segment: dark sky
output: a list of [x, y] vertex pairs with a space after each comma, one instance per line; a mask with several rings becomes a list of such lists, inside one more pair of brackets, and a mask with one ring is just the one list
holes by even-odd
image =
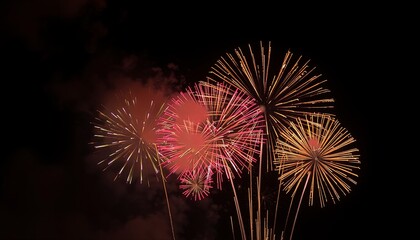
[[[3, 88], [2, 103], [4, 150], [0, 173], [0, 239], [171, 239], [169, 222], [162, 188], [156, 181], [151, 188], [135, 183], [130, 185], [118, 180], [113, 182], [111, 173], [101, 172], [91, 160], [92, 150], [88, 144], [91, 134], [90, 122], [104, 92], [126, 79], [160, 79], [175, 78], [186, 84], [204, 79], [210, 68], [220, 56], [236, 48], [264, 41], [271, 41], [274, 52], [283, 53], [287, 50], [309, 58], [326, 80], [335, 102], [335, 113], [340, 122], [353, 136], [360, 151], [361, 168], [357, 182], [351, 192], [335, 205], [328, 204], [324, 209], [306, 206], [301, 209], [295, 230], [294, 239], [360, 239], [369, 236], [385, 236], [393, 233], [391, 215], [397, 213], [391, 206], [392, 191], [382, 180], [386, 175], [384, 147], [377, 142], [380, 137], [377, 116], [388, 102], [379, 92], [387, 90], [384, 70], [392, 68], [394, 55], [390, 48], [396, 48], [389, 39], [398, 28], [392, 24], [392, 20], [380, 15], [372, 18], [372, 9], [358, 6], [337, 7], [335, 11], [319, 6], [320, 12], [308, 6], [304, 12], [300, 6], [258, 6], [257, 2], [248, 6], [228, 7], [218, 5], [205, 6], [168, 4], [144, 5], [135, 1], [80, 0], [41, 0], [36, 2], [19, 0], [2, 2], [2, 18], [1, 63]], [[233, 204], [230, 193], [218, 193], [200, 202], [186, 200], [174, 184], [168, 184], [177, 239], [232, 239], [229, 222]], [[383, 228], [391, 229], [385, 234]]]

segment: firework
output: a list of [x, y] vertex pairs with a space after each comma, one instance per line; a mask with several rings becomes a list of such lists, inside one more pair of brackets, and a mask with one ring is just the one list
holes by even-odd
[[198, 102], [194, 99], [193, 94], [190, 94], [189, 90], [186, 92], [181, 92], [177, 97], [173, 98], [174, 104], [171, 106], [174, 108], [171, 112], [177, 113], [175, 117], [177, 125], [182, 125], [188, 122], [194, 124], [199, 124], [205, 122], [208, 116], [208, 112], [205, 105]]
[[228, 53], [226, 57], [221, 57], [211, 69], [209, 73], [208, 79], [212, 81], [219, 81], [226, 82], [236, 87], [250, 96], [255, 98], [264, 113], [266, 123], [267, 145], [267, 169], [272, 170], [273, 168], [274, 151], [277, 139], [280, 137], [280, 133], [288, 126], [289, 121], [324, 108], [331, 108], [331, 104], [334, 100], [330, 98], [324, 98], [325, 94], [331, 92], [322, 85], [327, 81], [320, 79], [321, 75], [314, 74], [315, 67], [309, 68], [309, 60], [301, 64], [302, 57], [294, 58], [291, 52], [287, 51], [282, 61], [275, 61], [278, 66], [272, 66], [271, 58], [271, 43], [269, 42], [267, 51], [264, 47], [262, 42], [260, 42], [260, 55], [254, 55], [251, 45], [248, 45], [249, 49], [248, 53], [243, 52], [241, 48], [235, 49], [235, 54]]
[[103, 110], [98, 110], [98, 115], [92, 123], [94, 128], [94, 139], [92, 143], [95, 149], [101, 152], [106, 156], [98, 162], [98, 165], [104, 166], [104, 170], [113, 167], [117, 172], [115, 179], [124, 174], [128, 175], [126, 178], [127, 183], [131, 183], [136, 176], [142, 184], [144, 175], [148, 175], [152, 172], [156, 174], [159, 170], [159, 160], [155, 144], [156, 120], [162, 112], [165, 101], [164, 94], [159, 92], [151, 86], [145, 85], [138, 83], [134, 83], [127, 88], [124, 88], [104, 105]]
[[[351, 184], [356, 184], [355, 179], [358, 175], [353, 171], [359, 169], [360, 162], [358, 153], [358, 149], [353, 147], [355, 140], [345, 128], [341, 127], [339, 121], [330, 116], [320, 114], [307, 116], [304, 120], [298, 119], [296, 123], [292, 122], [290, 127], [281, 133], [285, 141], [277, 141], [278, 145], [276, 149], [276, 168], [279, 172], [279, 179], [283, 181], [286, 192], [292, 192], [292, 196], [295, 196], [306, 180], [309, 182], [309, 205], [312, 206], [316, 195], [318, 196], [320, 206], [324, 207], [329, 198], [334, 203], [340, 199], [340, 195], [345, 195], [351, 191]], [[302, 196], [306, 188], [305, 186], [302, 191]]]
[[210, 167], [204, 172], [202, 168], [197, 171], [189, 172], [185, 172], [180, 178], [180, 189], [183, 190], [183, 195], [186, 197], [190, 197], [195, 200], [201, 200], [209, 195], [209, 191], [212, 187], [212, 181], [213, 183], [212, 176], [213, 173]]
[[[254, 99], [247, 97], [244, 93], [223, 84], [213, 84], [206, 82], [197, 82], [193, 88], [189, 87], [186, 91], [171, 100], [159, 121], [159, 152], [164, 160], [163, 165], [170, 168], [171, 173], [176, 173], [181, 175], [186, 172], [196, 171], [210, 167], [217, 175], [217, 186], [221, 190], [222, 175], [226, 173], [227, 178], [233, 178], [232, 172], [240, 175], [244, 168], [248, 168], [249, 164], [256, 161], [255, 154], [259, 152], [259, 147], [262, 140], [263, 117], [260, 110]], [[181, 117], [177, 110], [186, 102], [190, 105], [192, 100], [196, 104], [205, 108], [206, 118], [200, 118], [191, 117], [189, 118]], [[200, 119], [200, 121], [191, 121], [191, 119]]]
[[160, 137], [158, 148], [163, 160], [163, 165], [169, 170], [170, 174], [174, 173], [180, 176], [186, 172], [193, 172], [199, 169], [204, 169], [213, 164], [214, 160], [214, 155], [211, 154], [213, 146], [212, 132], [208, 125], [197, 124], [190, 121], [184, 121], [183, 124], [177, 124], [175, 119], [172, 126], [166, 122], [164, 123], [165, 127], [160, 128], [158, 132]]

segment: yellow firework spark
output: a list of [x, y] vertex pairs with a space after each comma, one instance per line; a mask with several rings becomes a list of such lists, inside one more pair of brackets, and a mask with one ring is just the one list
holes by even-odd
[[224, 81], [229, 83], [256, 99], [261, 108], [264, 112], [266, 124], [267, 142], [267, 155], [268, 153], [267, 169], [273, 169], [272, 161], [274, 158], [274, 152], [276, 141], [279, 137], [281, 132], [286, 128], [291, 120], [301, 117], [309, 113], [313, 113], [322, 108], [332, 108], [331, 103], [335, 101], [331, 98], [324, 98], [325, 94], [331, 92], [322, 85], [327, 81], [320, 78], [321, 74], [314, 74], [315, 67], [309, 68], [309, 60], [301, 64], [302, 57], [294, 58], [291, 52], [287, 51], [282, 61], [272, 63], [271, 50], [271, 42], [268, 43], [268, 50], [260, 41], [260, 55], [254, 55], [251, 45], [248, 45], [249, 49], [248, 54], [240, 48], [235, 49], [235, 54], [228, 53], [226, 57], [221, 57], [211, 69], [209, 73], [208, 79], [215, 81]]
[[[105, 155], [104, 159], [98, 162], [98, 165], [104, 165], [104, 170], [112, 167], [117, 170], [116, 179], [124, 173], [127, 173], [126, 183], [131, 183], [134, 177], [139, 177], [141, 183], [143, 182], [143, 178], [153, 172], [155, 175], [159, 170], [159, 160], [155, 144], [156, 118], [162, 113], [165, 101], [161, 97], [156, 90], [149, 89], [146, 87], [134, 87], [127, 92], [123, 92], [110, 102], [112, 106], [106, 106], [102, 111], [98, 109], [98, 115], [93, 123], [94, 129], [94, 139], [92, 143], [97, 151], [102, 150]], [[141, 95], [141, 101], [136, 97]], [[146, 170], [147, 174], [143, 174]]]
[[352, 146], [356, 141], [345, 128], [341, 127], [339, 121], [330, 116], [323, 114], [315, 114], [306, 117], [303, 121], [299, 118], [296, 122], [291, 122], [290, 128], [285, 129], [281, 134], [284, 141], [277, 140], [275, 164], [276, 168], [279, 172], [279, 179], [283, 182], [286, 192], [292, 191], [293, 198], [303, 186], [302, 195], [305, 194], [306, 185], [305, 181], [309, 183], [309, 205], [312, 206], [314, 201], [314, 194], [318, 195], [320, 206], [324, 207], [329, 198], [335, 203], [340, 199], [340, 195], [345, 195], [351, 191], [351, 184], [356, 184], [355, 178], [359, 176], [353, 170], [359, 169], [360, 163], [358, 149]]

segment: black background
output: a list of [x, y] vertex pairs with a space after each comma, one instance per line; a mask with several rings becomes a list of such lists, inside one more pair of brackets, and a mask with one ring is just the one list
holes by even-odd
[[[166, 69], [171, 62], [179, 67], [177, 71], [188, 83], [204, 79], [210, 68], [220, 56], [234, 49], [263, 41], [272, 43], [273, 51], [281, 54], [288, 50], [311, 59], [325, 78], [335, 100], [335, 115], [357, 141], [362, 163], [357, 185], [353, 186], [352, 191], [335, 205], [329, 205], [324, 209], [305, 207], [301, 210], [293, 239], [360, 239], [370, 237], [379, 238], [407, 232], [397, 230], [403, 219], [397, 200], [404, 191], [396, 176], [400, 171], [393, 167], [399, 164], [391, 161], [398, 139], [392, 138], [390, 133], [396, 124], [392, 122], [403, 107], [395, 101], [401, 81], [407, 80], [403, 75], [404, 57], [409, 50], [408, 44], [412, 39], [405, 35], [408, 26], [403, 19], [394, 17], [384, 8], [359, 5], [337, 6], [293, 6], [254, 3], [229, 6], [213, 3], [194, 3], [183, 6], [175, 3], [147, 5], [134, 1], [52, 1], [44, 0], [36, 3], [21, 1], [6, 1], [3, 5], [3, 30], [1, 46], [3, 144], [5, 150], [1, 163], [0, 226], [2, 239], [156, 239], [146, 237], [145, 231], [160, 232], [160, 227], [150, 222], [136, 223], [153, 227], [143, 228], [129, 222], [139, 216], [144, 216], [144, 212], [153, 213], [148, 207], [157, 208], [150, 201], [140, 200], [145, 191], [138, 186], [128, 186], [102, 179], [102, 172], [93, 170], [86, 162], [91, 150], [88, 146], [91, 113], [96, 105], [95, 94], [105, 84], [103, 79], [115, 76], [141, 76], [144, 69], [158, 68]], [[197, 203], [183, 201], [183, 215], [176, 220], [180, 239], [232, 239], [223, 202], [231, 198], [224, 196], [212, 203], [216, 209], [212, 213], [218, 215], [217, 221], [204, 216], [205, 203], [197, 208], [185, 205]]]

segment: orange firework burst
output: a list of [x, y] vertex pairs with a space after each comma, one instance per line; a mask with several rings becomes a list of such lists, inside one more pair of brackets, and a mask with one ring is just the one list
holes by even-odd
[[[92, 143], [97, 150], [102, 150], [106, 156], [97, 165], [105, 165], [104, 170], [113, 167], [118, 171], [115, 179], [127, 171], [127, 176], [126, 181], [130, 184], [135, 176], [139, 176], [140, 182], [143, 183], [143, 171], [147, 172], [146, 176], [153, 171], [156, 174], [159, 170], [159, 160], [155, 144], [156, 118], [162, 113], [165, 102], [164, 94], [159, 92], [151, 86], [143, 85], [139, 83], [135, 83], [123, 90], [104, 106], [104, 110], [98, 110], [98, 115], [93, 123], [94, 129], [94, 140]], [[137, 98], [141, 95], [141, 100]]]
[[[314, 196], [318, 195], [319, 203], [322, 209], [330, 198], [334, 204], [340, 199], [340, 194], [345, 195], [350, 192], [351, 188], [350, 184], [356, 184], [355, 178], [359, 176], [353, 171], [359, 169], [360, 162], [357, 148], [353, 147], [355, 140], [345, 128], [341, 127], [339, 121], [330, 116], [323, 114], [307, 115], [303, 121], [300, 117], [295, 122], [291, 122], [290, 127], [281, 132], [281, 136], [285, 141], [278, 139], [275, 153], [276, 155], [274, 162], [279, 173], [279, 179], [287, 194], [292, 191], [292, 200], [290, 204], [290, 209], [293, 203], [293, 200], [299, 191], [301, 192], [300, 198], [294, 218], [290, 234], [291, 240], [299, 211], [305, 193], [309, 188], [309, 206], [312, 206], [314, 202]], [[287, 216], [286, 223], [287, 224], [289, 216]]]
[[266, 123], [267, 143], [267, 153], [268, 157], [267, 166], [268, 169], [273, 169], [272, 161], [274, 158], [274, 151], [277, 140], [284, 129], [288, 127], [289, 121], [324, 108], [332, 108], [331, 103], [335, 101], [331, 98], [324, 98], [323, 96], [330, 91], [322, 86], [327, 81], [320, 78], [321, 74], [314, 74], [315, 67], [309, 68], [309, 60], [301, 64], [302, 57], [293, 58], [293, 54], [289, 51], [285, 54], [283, 61], [273, 67], [271, 63], [271, 43], [268, 44], [268, 49], [265, 49], [261, 41], [260, 44], [260, 54], [254, 54], [250, 44], [248, 54], [244, 53], [241, 48], [235, 49], [235, 54], [227, 54], [227, 58], [221, 57], [211, 69], [208, 79], [216, 81], [223, 81], [233, 85], [255, 99], [264, 113]]
[[345, 195], [350, 192], [351, 188], [349, 183], [356, 184], [355, 178], [358, 176], [353, 170], [359, 169], [360, 162], [357, 148], [351, 147], [355, 140], [345, 128], [341, 127], [339, 121], [330, 116], [319, 114], [308, 116], [305, 120], [298, 119], [296, 123], [291, 122], [291, 127], [281, 133], [285, 141], [277, 141], [276, 158], [275, 162], [276, 168], [279, 172], [279, 179], [282, 180], [287, 192], [293, 191], [292, 196], [295, 196], [299, 188], [305, 181], [309, 181], [309, 205], [312, 206], [314, 201], [314, 196], [317, 192], [320, 206], [324, 207], [329, 198], [335, 203], [339, 200], [341, 194]]

